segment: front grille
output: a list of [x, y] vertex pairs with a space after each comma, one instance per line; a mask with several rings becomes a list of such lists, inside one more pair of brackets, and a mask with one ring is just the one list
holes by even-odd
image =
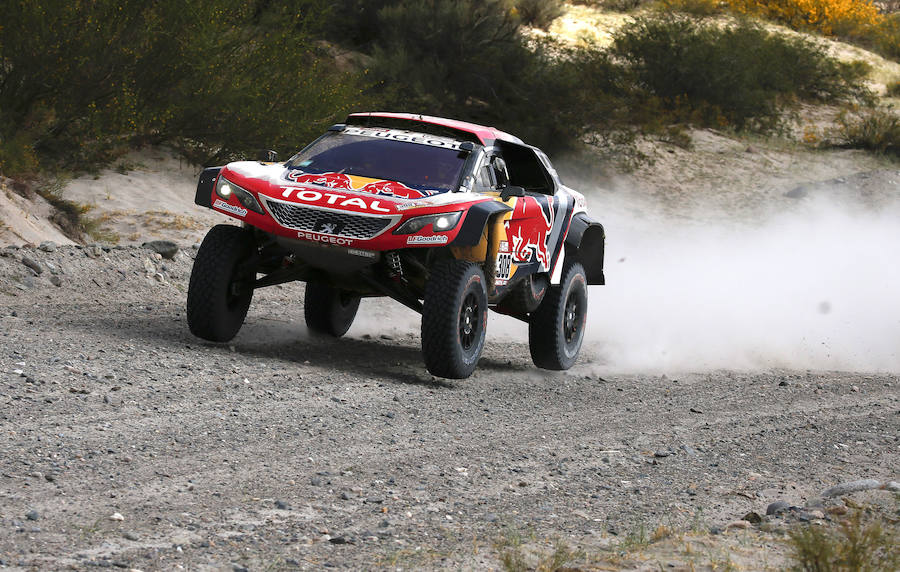
[[349, 238], [366, 240], [373, 238], [386, 229], [392, 222], [395, 217], [387, 216], [375, 216], [357, 215], [271, 200], [266, 200], [266, 204], [275, 220], [281, 225], [287, 228]]

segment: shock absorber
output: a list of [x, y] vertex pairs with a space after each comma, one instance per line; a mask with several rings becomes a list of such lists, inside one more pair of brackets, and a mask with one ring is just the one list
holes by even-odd
[[402, 265], [399, 253], [396, 251], [390, 251], [385, 254], [385, 258], [388, 269], [389, 276], [392, 280], [405, 282]]

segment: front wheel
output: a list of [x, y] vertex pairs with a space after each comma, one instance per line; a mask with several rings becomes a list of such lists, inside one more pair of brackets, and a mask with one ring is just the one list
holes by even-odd
[[551, 287], [538, 309], [532, 314], [529, 324], [529, 347], [534, 364], [540, 368], [552, 370], [567, 370], [576, 362], [582, 344], [587, 314], [587, 283], [584, 269], [580, 263], [566, 263], [560, 285]]
[[488, 305], [485, 278], [480, 267], [470, 262], [455, 260], [438, 262], [431, 270], [425, 289], [421, 327], [422, 349], [428, 371], [437, 376], [458, 379], [469, 377], [473, 372], [482, 353], [485, 342]]
[[361, 298], [349, 292], [331, 287], [327, 284], [319, 282], [307, 282], [304, 300], [304, 313], [307, 326], [311, 332], [336, 337], [341, 337], [347, 332], [352, 324], [357, 313]]
[[195, 257], [189, 282], [186, 313], [190, 331], [198, 337], [215, 342], [229, 341], [237, 334], [245, 319], [253, 294], [251, 283], [255, 278], [255, 269], [246, 267], [254, 254], [256, 244], [251, 231], [232, 225], [216, 225], [207, 233]]

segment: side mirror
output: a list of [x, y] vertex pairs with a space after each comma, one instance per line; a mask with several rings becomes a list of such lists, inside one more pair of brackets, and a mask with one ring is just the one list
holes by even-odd
[[278, 153], [273, 150], [260, 150], [258, 156], [258, 160], [262, 162], [277, 162], [278, 157]]
[[501, 191], [500, 197], [502, 201], [506, 201], [513, 197], [525, 197], [525, 190], [522, 186], [509, 185], [511, 186], [504, 187]]

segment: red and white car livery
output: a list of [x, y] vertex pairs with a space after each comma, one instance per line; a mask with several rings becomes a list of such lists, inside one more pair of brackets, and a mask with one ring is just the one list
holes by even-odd
[[[198, 253], [188, 295], [188, 321], [194, 334], [213, 340], [229, 339], [237, 333], [255, 288], [297, 280], [307, 282], [304, 312], [311, 331], [339, 336], [351, 325], [361, 297], [387, 295], [423, 313], [423, 351], [428, 369], [437, 375], [465, 378], [474, 368], [483, 346], [488, 307], [529, 321], [531, 331], [558, 322], [553, 340], [537, 332], [529, 336], [536, 365], [556, 369], [569, 368], [578, 354], [586, 318], [586, 285], [603, 283], [604, 228], [587, 215], [585, 196], [563, 185], [545, 153], [497, 129], [446, 119], [398, 113], [353, 114], [284, 163], [244, 161], [204, 170], [198, 184], [196, 202], [242, 221], [244, 228], [222, 225], [213, 228]], [[568, 291], [552, 317], [545, 297]], [[214, 282], [225, 295], [220, 301], [209, 295]], [[229, 321], [212, 317], [223, 312], [233, 314]], [[437, 308], [448, 308], [452, 316], [437, 315]]]

